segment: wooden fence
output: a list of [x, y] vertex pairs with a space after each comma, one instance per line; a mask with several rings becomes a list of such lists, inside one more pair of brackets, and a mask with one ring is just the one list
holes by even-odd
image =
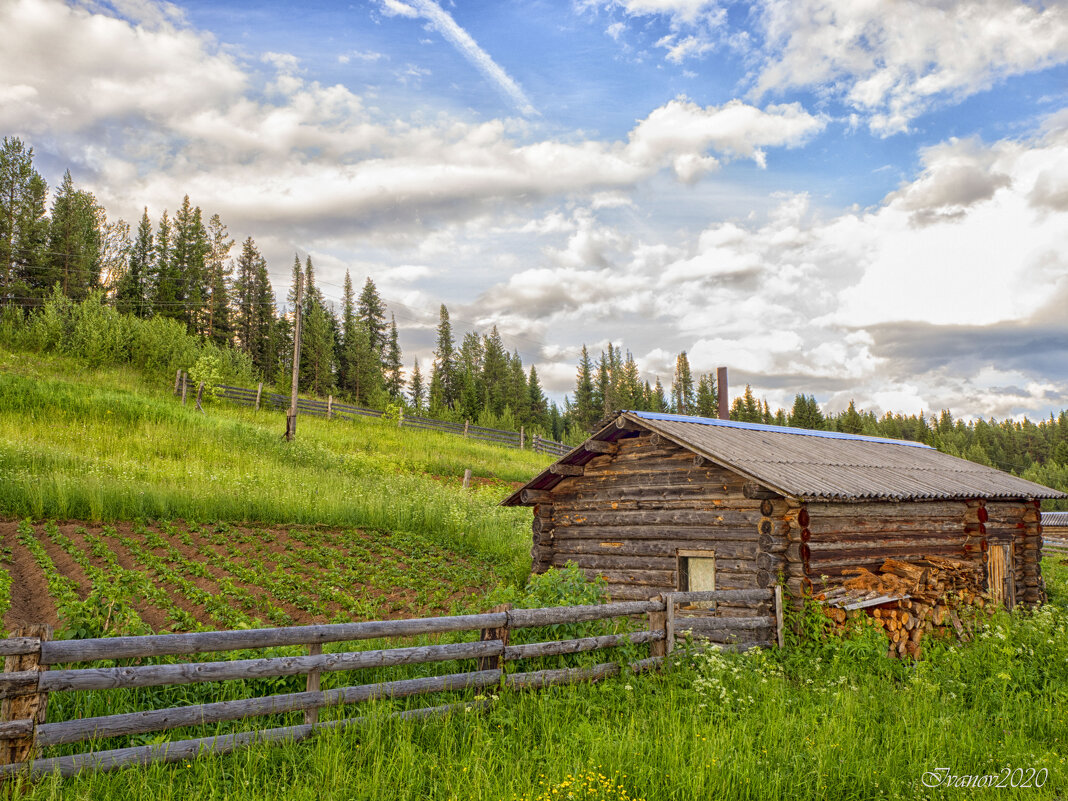
[[[572, 446], [536, 435], [527, 437], [524, 427], [518, 432], [475, 426], [468, 421], [457, 423], [402, 413], [397, 420], [399, 426], [454, 434], [507, 447], [522, 449], [529, 447], [536, 452], [562, 456], [571, 450]], [[298, 414], [333, 419], [354, 419], [358, 417], [384, 418], [387, 414], [383, 411], [336, 402], [331, 396], [326, 401], [298, 398]], [[265, 391], [261, 382], [255, 390], [223, 385], [216, 385], [216, 396], [257, 409], [288, 410], [290, 403], [289, 397]], [[189, 392], [188, 375], [183, 371], [178, 371], [175, 384], [175, 394], [181, 396], [184, 403]], [[203, 390], [203, 384], [197, 387], [195, 399], [199, 406]]]
[[1044, 555], [1063, 557], [1068, 557], [1068, 538], [1044, 536], [1043, 540], [1042, 549]]
[[[304, 740], [320, 730], [355, 726], [367, 720], [362, 717], [318, 721], [319, 709], [379, 699], [393, 699], [460, 690], [533, 689], [599, 679], [621, 672], [619, 660], [589, 666], [509, 673], [505, 664], [530, 658], [598, 651], [628, 644], [650, 644], [649, 656], [628, 664], [633, 671], [655, 669], [675, 646], [676, 632], [714, 632], [720, 640], [733, 633], [750, 641], [720, 647], [739, 649], [782, 642], [781, 592], [761, 589], [673, 593], [648, 600], [582, 606], [523, 609], [499, 608], [488, 613], [460, 616], [262, 629], [53, 641], [41, 626], [0, 641], [0, 656], [7, 657], [0, 681], [3, 717], [0, 721], [0, 778], [24, 771], [36, 777], [56, 773], [67, 777], [80, 772], [184, 760], [261, 743]], [[47, 723], [49, 693], [166, 686], [283, 676], [306, 676], [306, 691]], [[176, 728], [215, 724], [289, 712], [304, 712], [303, 724], [40, 759], [39, 749], [104, 738], [160, 732]], [[321, 673], [471, 659], [479, 660], [473, 671], [320, 690]], [[646, 626], [624, 633], [522, 644], [509, 644], [510, 630], [628, 617], [648, 615]], [[135, 659], [276, 647], [306, 646], [306, 655], [105, 667], [48, 668], [104, 660]], [[478, 632], [478, 640], [359, 651], [323, 652], [323, 644], [440, 634], [449, 632]], [[704, 609], [700, 618], [679, 617], [680, 603], [715, 602], [773, 605], [774, 615], [726, 617]], [[478, 700], [405, 710], [395, 716], [420, 719], [487, 702]], [[767, 635], [755, 641], [750, 637], [755, 631]]]

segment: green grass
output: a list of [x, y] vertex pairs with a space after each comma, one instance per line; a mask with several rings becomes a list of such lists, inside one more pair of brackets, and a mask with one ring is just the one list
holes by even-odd
[[[288, 444], [281, 436], [285, 421], [278, 412], [258, 412], [219, 401], [202, 415], [128, 369], [74, 370], [70, 360], [30, 358], [5, 352], [0, 373], [0, 514], [10, 517], [90, 520], [182, 519], [278, 524], [321, 524], [424, 533], [462, 553], [473, 553], [492, 561], [508, 579], [517, 580], [528, 571], [528, 513], [495, 506], [511, 489], [507, 482], [526, 481], [548, 463], [550, 457], [473, 442], [454, 435], [403, 429], [378, 420], [332, 421], [301, 417], [296, 441]], [[464, 493], [459, 486], [465, 468], [487, 481]]]
[[[627, 799], [902, 799], [984, 797], [1041, 799], [1063, 798], [1068, 788], [1065, 748], [1068, 743], [1068, 614], [1064, 570], [1051, 564], [1051, 586], [1056, 602], [1037, 613], [996, 614], [971, 644], [961, 647], [928, 645], [927, 659], [915, 665], [887, 660], [872, 631], [864, 638], [744, 655], [679, 655], [663, 674], [621, 677], [604, 683], [532, 693], [498, 693], [492, 708], [414, 724], [387, 719], [388, 702], [362, 708], [373, 717], [368, 725], [342, 732], [328, 732], [302, 744], [258, 748], [227, 756], [67, 780], [46, 779], [28, 794], [28, 799], [260, 799]], [[1017, 768], [1049, 771], [1043, 788], [1008, 790], [926, 789], [923, 774], [941, 767], [957, 775], [990, 775]]]

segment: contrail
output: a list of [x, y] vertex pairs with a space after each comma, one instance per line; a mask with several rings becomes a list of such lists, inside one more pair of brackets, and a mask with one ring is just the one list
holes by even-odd
[[[498, 86], [520, 113], [526, 116], [539, 116], [538, 112], [530, 102], [519, 85], [500, 67], [454, 19], [433, 0], [409, 0], [408, 7], [415, 10], [416, 14], [424, 18], [484, 75]], [[399, 3], [386, 1], [382, 4], [387, 12], [402, 13]]]

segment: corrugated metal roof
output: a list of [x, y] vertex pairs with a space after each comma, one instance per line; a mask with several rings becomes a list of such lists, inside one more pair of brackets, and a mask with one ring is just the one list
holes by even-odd
[[1055, 512], [1043, 512], [1041, 515], [1041, 522], [1043, 526], [1052, 526], [1063, 527], [1068, 526], [1068, 512], [1060, 511]]
[[[1068, 495], [998, 470], [944, 454], [921, 443], [808, 430], [645, 412], [620, 412], [620, 416], [786, 496], [809, 501], [997, 499], [1027, 499], [1064, 498]], [[550, 489], [564, 479], [546, 470], [522, 489]], [[564, 464], [583, 464], [596, 455], [579, 446], [558, 461]], [[625, 433], [613, 421], [594, 435], [593, 439], [612, 440]], [[504, 506], [521, 504], [521, 489], [504, 501]]]

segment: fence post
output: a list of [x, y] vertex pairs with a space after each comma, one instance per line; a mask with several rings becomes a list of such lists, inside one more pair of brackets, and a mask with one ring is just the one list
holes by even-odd
[[464, 427], [463, 435], [466, 439], [468, 437], [469, 425], [470, 420], [465, 420]]
[[676, 626], [675, 617], [675, 606], [676, 604], [673, 593], [668, 593], [664, 595], [665, 603], [665, 635], [666, 653], [669, 654], [673, 652], [675, 645], [675, 630]]
[[183, 407], [186, 403], [187, 395], [188, 379], [188, 375], [184, 370], [182, 376], [181, 395], [181, 399]]
[[666, 604], [664, 595], [658, 595], [649, 600], [661, 603], [664, 609], [651, 611], [648, 613], [649, 625], [650, 631], [664, 631], [664, 639], [660, 641], [652, 641], [650, 644], [650, 657], [664, 657], [667, 653], [667, 638], [666, 625], [667, 621], [666, 612]]
[[[321, 686], [321, 671], [316, 669], [309, 671], [307, 678], [307, 683], [306, 688], [307, 692], [320, 692]], [[304, 720], [305, 724], [312, 725], [318, 723], [319, 715], [319, 708], [306, 709], [304, 713]], [[308, 651], [309, 655], [313, 656], [322, 654], [322, 643], [314, 643], [308, 645]]]
[[532, 448], [533, 452], [540, 453], [540, 435], [536, 433], [533, 437]]
[[[37, 751], [35, 740], [37, 725], [45, 722], [47, 710], [47, 692], [8, 698], [0, 702], [0, 723], [27, 722], [30, 728], [28, 733], [0, 740], [0, 765], [24, 762], [34, 759]], [[39, 672], [48, 668], [40, 666], [40, 643], [51, 638], [52, 627], [42, 624], [33, 624], [14, 630], [9, 636], [30, 638], [38, 641], [36, 649], [31, 653], [5, 657], [4, 673], [31, 671]]]
[[204, 387], [204, 383], [203, 381], [199, 383], [196, 396], [195, 403], [196, 410], [197, 410], [203, 413], [203, 409], [201, 403], [202, 399], [202, 395]]
[[404, 417], [404, 410], [402, 406], [398, 412], [398, 427], [403, 427]]
[[470, 486], [470, 482], [472, 473], [471, 469], [465, 469], [463, 480], [463, 488], [467, 490]]
[[[505, 647], [507, 646], [509, 637], [508, 617], [506, 613], [506, 619], [503, 627], [480, 629], [479, 642], [487, 642], [500, 639]], [[499, 655], [479, 657], [476, 670], [481, 671], [488, 670], [503, 669], [504, 663], [504, 657], [503, 653]], [[509, 602], [495, 607], [487, 611], [491, 613], [509, 612], [512, 606]]]
[[175, 383], [173, 395], [178, 395], [179, 392], [182, 373], [182, 369], [179, 369], [176, 374], [176, 378]]
[[258, 411], [260, 410], [260, 406], [262, 393], [263, 384], [261, 381], [258, 385], [256, 396], [255, 410]]
[[525, 445], [525, 427], [521, 425], [520, 434], [520, 440], [519, 445], [520, 449], [524, 449]]
[[330, 421], [332, 414], [332, 399], [333, 401], [332, 395], [329, 395], [328, 398], [326, 419]]
[[781, 585], [776, 585], [774, 589], [774, 609], [776, 624], [776, 630], [777, 644], [780, 649], [784, 647], [784, 630], [783, 607], [783, 595]]

